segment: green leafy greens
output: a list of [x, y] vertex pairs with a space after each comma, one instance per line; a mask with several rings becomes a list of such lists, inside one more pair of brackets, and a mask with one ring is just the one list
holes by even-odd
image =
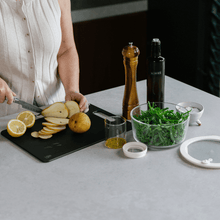
[[[141, 110], [141, 115], [137, 114], [133, 116], [137, 121], [133, 120], [133, 125], [136, 131], [136, 135], [138, 140], [148, 145], [155, 146], [168, 146], [180, 143], [184, 139], [186, 130], [187, 122], [189, 115], [190, 110], [184, 113], [177, 112], [173, 112], [175, 111], [168, 108], [163, 108], [157, 107], [153, 102], [152, 107], [149, 101], [148, 103], [148, 110], [146, 111]], [[138, 122], [143, 122], [143, 124]]]

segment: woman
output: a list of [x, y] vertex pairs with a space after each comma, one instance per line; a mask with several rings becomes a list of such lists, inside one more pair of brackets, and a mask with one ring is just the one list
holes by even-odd
[[[79, 59], [74, 40], [72, 25], [70, 0], [0, 0], [0, 80], [0, 116], [11, 114], [21, 111], [21, 107], [17, 104], [13, 103], [13, 95], [29, 103], [41, 106], [49, 105], [55, 102], [67, 100], [74, 100], [78, 101], [82, 112], [87, 108], [87, 100], [79, 91]], [[7, 97], [7, 103], [4, 101]]]

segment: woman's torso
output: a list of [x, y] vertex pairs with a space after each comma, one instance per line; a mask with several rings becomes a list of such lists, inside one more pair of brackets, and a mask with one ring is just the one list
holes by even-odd
[[[0, 0], [0, 77], [4, 79], [12, 90], [16, 93], [17, 97], [32, 104], [35, 99], [39, 106], [51, 104], [56, 101], [63, 101], [65, 97], [65, 94], [63, 86], [57, 74], [57, 54], [59, 50], [61, 41], [61, 34], [60, 19], [61, 13], [58, 0]], [[0, 116], [12, 114], [21, 110], [19, 105], [16, 104], [8, 105], [5, 103], [0, 104]]]

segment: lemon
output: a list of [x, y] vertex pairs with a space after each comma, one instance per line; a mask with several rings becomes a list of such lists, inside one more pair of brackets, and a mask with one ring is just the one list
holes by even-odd
[[9, 134], [10, 135], [13, 137], [19, 137], [23, 135], [26, 131], [27, 128], [25, 124], [21, 121], [17, 119], [12, 119], [8, 122], [7, 127], [7, 131]]
[[25, 123], [23, 124], [25, 124], [27, 128], [29, 128], [33, 127], [33, 126], [35, 123], [35, 116], [32, 112], [28, 111], [24, 111], [20, 113], [19, 113], [17, 117], [15, 118], [23, 122]]
[[68, 122], [69, 127], [73, 132], [78, 133], [83, 133], [89, 130], [91, 125], [91, 121], [88, 115], [82, 112], [78, 112], [80, 113], [77, 113], [71, 116], [69, 120], [69, 124]]

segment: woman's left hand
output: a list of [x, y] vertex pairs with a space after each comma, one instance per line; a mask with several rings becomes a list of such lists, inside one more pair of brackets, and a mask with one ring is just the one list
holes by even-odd
[[75, 101], [79, 103], [80, 111], [83, 112], [87, 112], [89, 107], [88, 102], [85, 96], [82, 94], [75, 91], [70, 91], [66, 93], [66, 95], [65, 100], [68, 101]]

